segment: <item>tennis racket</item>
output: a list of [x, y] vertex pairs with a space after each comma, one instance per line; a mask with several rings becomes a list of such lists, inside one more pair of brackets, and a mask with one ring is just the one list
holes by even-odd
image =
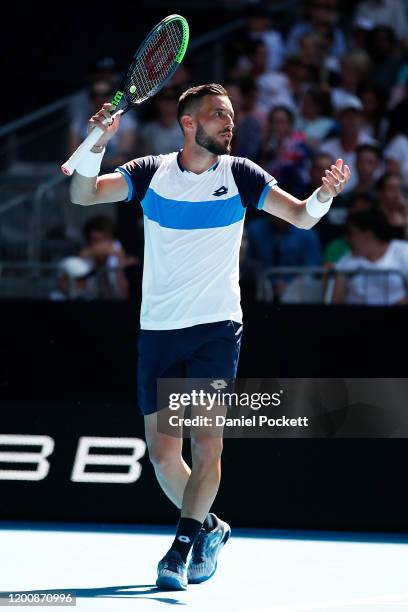
[[[186, 19], [179, 15], [174, 14], [163, 19], [148, 35], [136, 51], [131, 64], [112, 100], [113, 108], [111, 112], [117, 114], [126, 112], [156, 94], [172, 76], [179, 66], [185, 54], [189, 38], [189, 28]], [[95, 127], [71, 156], [61, 167], [62, 172], [67, 175], [72, 175], [79, 162], [87, 155], [104, 132], [101, 128]]]

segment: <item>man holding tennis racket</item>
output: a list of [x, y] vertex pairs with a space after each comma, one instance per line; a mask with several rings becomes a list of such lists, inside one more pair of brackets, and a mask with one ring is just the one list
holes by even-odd
[[204, 582], [216, 571], [218, 553], [230, 536], [230, 526], [210, 511], [220, 483], [222, 437], [191, 435], [192, 469], [182, 458], [182, 438], [172, 437], [158, 431], [156, 386], [157, 378], [236, 378], [242, 330], [238, 263], [245, 213], [248, 206], [263, 210], [304, 229], [312, 228], [328, 211], [333, 198], [342, 192], [351, 174], [341, 159], [325, 171], [320, 187], [305, 201], [300, 201], [278, 187], [275, 179], [250, 160], [230, 156], [234, 124], [234, 112], [227, 91], [218, 83], [192, 87], [181, 95], [178, 107], [179, 122], [184, 135], [184, 145], [181, 152], [135, 159], [116, 169], [115, 173], [98, 176], [105, 147], [118, 128], [120, 115], [109, 125], [111, 105], [107, 104], [90, 120], [90, 127], [101, 127], [103, 134], [88, 156], [82, 160], [71, 181], [71, 199], [75, 204], [90, 205], [105, 202], [132, 201], [143, 206], [145, 230], [145, 252], [138, 369], [139, 403], [145, 419], [146, 441], [157, 478], [166, 495], [181, 511], [175, 539], [167, 554], [159, 563], [157, 584], [160, 588], [185, 589], [188, 583]]

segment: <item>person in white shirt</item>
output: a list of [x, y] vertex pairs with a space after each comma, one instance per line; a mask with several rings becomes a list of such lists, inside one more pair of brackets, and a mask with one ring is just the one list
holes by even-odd
[[183, 134], [183, 149], [169, 154], [132, 159], [112, 173], [98, 176], [106, 145], [118, 129], [121, 118], [111, 119], [112, 105], [106, 104], [91, 118], [90, 125], [103, 127], [104, 133], [73, 175], [70, 188], [71, 201], [86, 206], [104, 202], [131, 202], [142, 205], [144, 215], [145, 241], [138, 371], [139, 404], [145, 420], [146, 442], [156, 475], [163, 490], [181, 512], [174, 543], [158, 565], [157, 587], [186, 590], [188, 582], [198, 583], [208, 580], [216, 570], [218, 553], [229, 537], [231, 531], [228, 524], [209, 512], [218, 490], [221, 474], [222, 433], [191, 429], [192, 469], [182, 457], [183, 443], [182, 435], [160, 429], [158, 412], [169, 403], [169, 396], [161, 401], [157, 394], [157, 380], [162, 378], [219, 379], [235, 379], [243, 327], [239, 282], [239, 253], [246, 209], [250, 207], [266, 212], [304, 229], [311, 229], [329, 210], [334, 198], [344, 190], [350, 177], [350, 168], [339, 159], [325, 171], [318, 189], [305, 200], [300, 200], [279, 187], [275, 178], [250, 160], [230, 155], [235, 115], [228, 93], [221, 85], [212, 83], [190, 88], [179, 97], [178, 118]]
[[283, 62], [284, 54], [284, 44], [282, 36], [280, 32], [271, 28], [271, 20], [267, 9], [258, 5], [250, 5], [247, 10], [248, 33], [248, 37], [253, 40], [262, 40], [267, 47], [268, 61], [268, 70], [279, 70]]
[[114, 238], [114, 224], [108, 216], [99, 215], [89, 219], [84, 226], [85, 246], [80, 252], [80, 256], [90, 267], [94, 273], [87, 278], [86, 289], [86, 296], [91, 299], [125, 299], [128, 295], [128, 282], [124, 272], [125, 267], [134, 263], [131, 258], [127, 258], [120, 242]]
[[370, 144], [377, 145], [377, 141], [364, 134], [362, 130], [363, 114], [363, 107], [361, 101], [355, 96], [349, 95], [335, 105], [340, 126], [340, 133], [338, 137], [331, 138], [321, 143], [319, 150], [329, 154], [335, 158], [347, 158], [351, 173], [350, 181], [347, 184], [345, 191], [351, 191], [357, 185], [356, 156], [357, 148], [363, 144]]
[[[400, 173], [404, 189], [408, 194], [408, 86], [406, 99], [399, 104], [391, 113], [386, 145], [384, 149], [384, 155], [387, 165], [387, 172]], [[407, 66], [407, 76], [408, 74], [408, 64]]]
[[364, 20], [372, 24], [372, 27], [379, 25], [385, 25], [391, 27], [394, 31], [398, 39], [408, 41], [408, 15], [406, 5], [403, 0], [363, 0], [358, 3], [354, 16], [354, 23]]
[[[354, 213], [349, 216], [347, 237], [351, 247], [351, 252], [343, 256], [335, 265], [335, 269], [340, 273], [336, 278], [332, 296], [332, 303], [337, 304], [392, 305], [408, 303], [407, 281], [408, 277], [408, 241], [396, 240], [389, 240], [389, 227], [385, 216], [379, 209], [373, 209]], [[340, 274], [345, 272], [354, 274]]]

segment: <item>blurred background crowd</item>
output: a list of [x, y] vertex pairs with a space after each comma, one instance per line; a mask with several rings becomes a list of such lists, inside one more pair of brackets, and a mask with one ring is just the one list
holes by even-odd
[[[350, 167], [352, 176], [345, 193], [335, 199], [330, 212], [311, 230], [301, 230], [262, 212], [248, 209], [241, 251], [241, 281], [244, 291], [253, 291], [257, 298], [275, 302], [314, 302], [358, 304], [408, 304], [408, 6], [405, 0], [360, 0], [344, 15], [338, 0], [309, 0], [300, 4], [298, 15], [275, 11], [273, 2], [242, 3], [239, 26], [224, 36], [222, 49], [218, 56], [223, 68], [218, 73], [231, 98], [236, 115], [232, 154], [250, 158], [273, 175], [281, 188], [304, 200], [320, 185], [324, 170], [341, 157]], [[140, 279], [143, 260], [143, 215], [140, 207], [124, 203], [113, 206], [106, 205], [65, 212], [71, 247], [53, 251], [51, 256], [41, 251], [39, 259], [58, 261], [58, 279], [49, 294], [50, 299], [126, 299]], [[182, 135], [176, 117], [178, 96], [188, 87], [204, 81], [198, 78], [193, 49], [166, 88], [138, 111], [124, 115], [118, 133], [110, 143], [103, 161], [102, 172], [109, 172], [131, 158], [172, 152], [182, 148]], [[64, 154], [71, 153], [85, 137], [89, 117], [113, 96], [121, 72], [114, 57], [105, 57], [98, 60], [84, 88], [70, 98], [68, 135]], [[227, 8], [231, 3], [226, 0], [212, 3]]]

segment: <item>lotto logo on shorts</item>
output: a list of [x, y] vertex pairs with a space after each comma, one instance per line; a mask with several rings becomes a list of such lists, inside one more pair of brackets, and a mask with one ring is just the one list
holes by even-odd
[[221, 379], [219, 380], [215, 380], [211, 383], [210, 384], [215, 390], [227, 388], [228, 384], [225, 380]]

